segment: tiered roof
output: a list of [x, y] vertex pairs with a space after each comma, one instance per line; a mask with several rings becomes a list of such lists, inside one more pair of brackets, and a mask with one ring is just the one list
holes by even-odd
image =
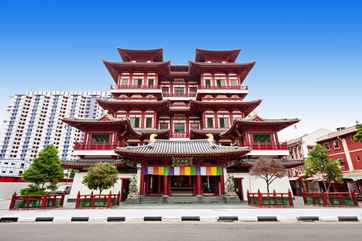
[[261, 102], [261, 100], [247, 101], [216, 101], [218, 102], [212, 101], [201, 101], [193, 100], [190, 102], [191, 108], [194, 112], [196, 112], [208, 110], [224, 108], [241, 110], [244, 114], [246, 116], [254, 110]]
[[235, 62], [235, 61], [238, 56], [240, 52], [240, 49], [228, 50], [210, 50], [200, 49], [196, 49], [196, 52], [195, 61], [200, 62], [204, 62], [208, 61], [215, 62], [223, 62], [221, 61], [230, 62]]
[[131, 61], [146, 62], [148, 61], [161, 62], [163, 61], [163, 49], [161, 48], [157, 49], [141, 50], [127, 49], [119, 48], [117, 49], [123, 61], [127, 62]]

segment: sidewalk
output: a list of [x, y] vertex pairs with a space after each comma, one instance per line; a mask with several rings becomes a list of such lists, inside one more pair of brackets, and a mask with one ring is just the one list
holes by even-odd
[[39, 217], [53, 217], [53, 222], [71, 222], [72, 218], [79, 217], [87, 218], [87, 221], [94, 222], [106, 222], [108, 217], [121, 217], [128, 221], [143, 221], [145, 217], [159, 217], [163, 221], [181, 221], [183, 217], [198, 217], [200, 221], [205, 221], [212, 222], [216, 221], [222, 217], [236, 217], [240, 221], [257, 221], [259, 217], [275, 217], [277, 221], [294, 222], [300, 217], [316, 217], [321, 221], [338, 221], [339, 217], [353, 217], [362, 221], [362, 208], [311, 208], [307, 209], [291, 208], [232, 208], [228, 207], [208, 208], [183, 208], [179, 207], [167, 208], [161, 208], [153, 206], [153, 208], [128, 207], [124, 209], [120, 208], [114, 209], [59, 209], [37, 210], [0, 210], [0, 218], [7, 217], [17, 217], [19, 222], [32, 222]]

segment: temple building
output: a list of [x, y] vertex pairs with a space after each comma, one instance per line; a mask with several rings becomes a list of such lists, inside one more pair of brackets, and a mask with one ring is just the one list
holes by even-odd
[[[153, 196], [173, 197], [182, 196], [223, 196], [231, 185], [241, 200], [245, 199], [247, 191], [265, 190], [265, 184], [262, 179], [249, 175], [249, 170], [259, 157], [279, 158], [287, 169], [303, 164], [297, 160], [288, 160], [289, 151], [286, 143], [280, 143], [278, 136], [279, 131], [298, 122], [298, 119], [266, 119], [252, 113], [260, 105], [261, 100], [244, 101], [248, 93], [248, 89], [244, 81], [256, 62], [239, 64], [235, 62], [241, 50], [216, 51], [197, 49], [195, 59], [186, 65], [172, 65], [170, 61], [163, 61], [163, 49], [141, 50], [118, 49], [122, 62], [103, 61], [115, 83], [111, 88], [112, 98], [98, 99], [98, 103], [107, 113], [98, 120], [65, 118], [63, 122], [83, 132], [83, 140], [75, 145], [73, 154], [80, 157], [76, 160], [64, 162], [65, 168], [78, 169], [73, 182], [71, 195], [75, 195], [79, 190], [83, 193], [89, 191], [80, 183], [88, 166], [101, 162], [113, 163], [118, 168], [120, 180], [115, 188], [127, 194], [130, 181], [136, 180], [138, 197]], [[288, 191], [290, 185], [287, 177], [276, 181], [271, 187], [277, 191]]]

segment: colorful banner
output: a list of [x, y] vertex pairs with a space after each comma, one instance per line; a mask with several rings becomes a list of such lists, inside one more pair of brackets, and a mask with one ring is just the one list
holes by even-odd
[[201, 167], [189, 166], [170, 167], [166, 166], [152, 166], [148, 167], [143, 167], [144, 175], [152, 175], [173, 176], [194, 176], [198, 175], [203, 176], [221, 176], [222, 174], [222, 167], [214, 166]]

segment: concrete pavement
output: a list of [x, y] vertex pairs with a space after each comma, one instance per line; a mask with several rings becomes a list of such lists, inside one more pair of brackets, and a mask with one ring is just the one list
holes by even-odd
[[66, 241], [100, 241], [104, 240], [111, 241], [115, 240], [132, 241], [200, 241], [204, 240], [211, 241], [218, 241], [222, 240], [229, 241], [278, 241], [282, 240], [305, 241], [339, 241], [343, 240], [354, 241], [360, 241], [362, 236], [361, 227], [361, 223], [353, 224], [337, 224], [333, 223], [323, 224], [292, 224], [238, 223], [207, 223], [201, 224], [189, 223], [185, 224], [149, 223], [115, 223], [111, 224], [77, 224], [73, 225], [61, 224], [0, 224], [0, 241], [43, 241], [47, 240]]
[[34, 222], [37, 217], [53, 217], [53, 222], [64, 223], [71, 222], [72, 217], [88, 217], [89, 222], [106, 222], [108, 217], [124, 217], [127, 222], [136, 222], [143, 221], [145, 217], [161, 217], [161, 221], [177, 222], [181, 221], [182, 217], [199, 217], [200, 221], [211, 222], [215, 222], [221, 217], [237, 217], [239, 221], [257, 221], [258, 217], [274, 217], [281, 222], [296, 222], [299, 217], [306, 217], [313, 216], [318, 217], [319, 221], [338, 221], [339, 217], [355, 217], [362, 222], [362, 208], [312, 208], [308, 209], [288, 208], [243, 208], [202, 208], [185, 208], [179, 207], [177, 208], [149, 208], [105, 209], [59, 209], [37, 210], [0, 210], [0, 218], [9, 217], [17, 217], [19, 222]]

